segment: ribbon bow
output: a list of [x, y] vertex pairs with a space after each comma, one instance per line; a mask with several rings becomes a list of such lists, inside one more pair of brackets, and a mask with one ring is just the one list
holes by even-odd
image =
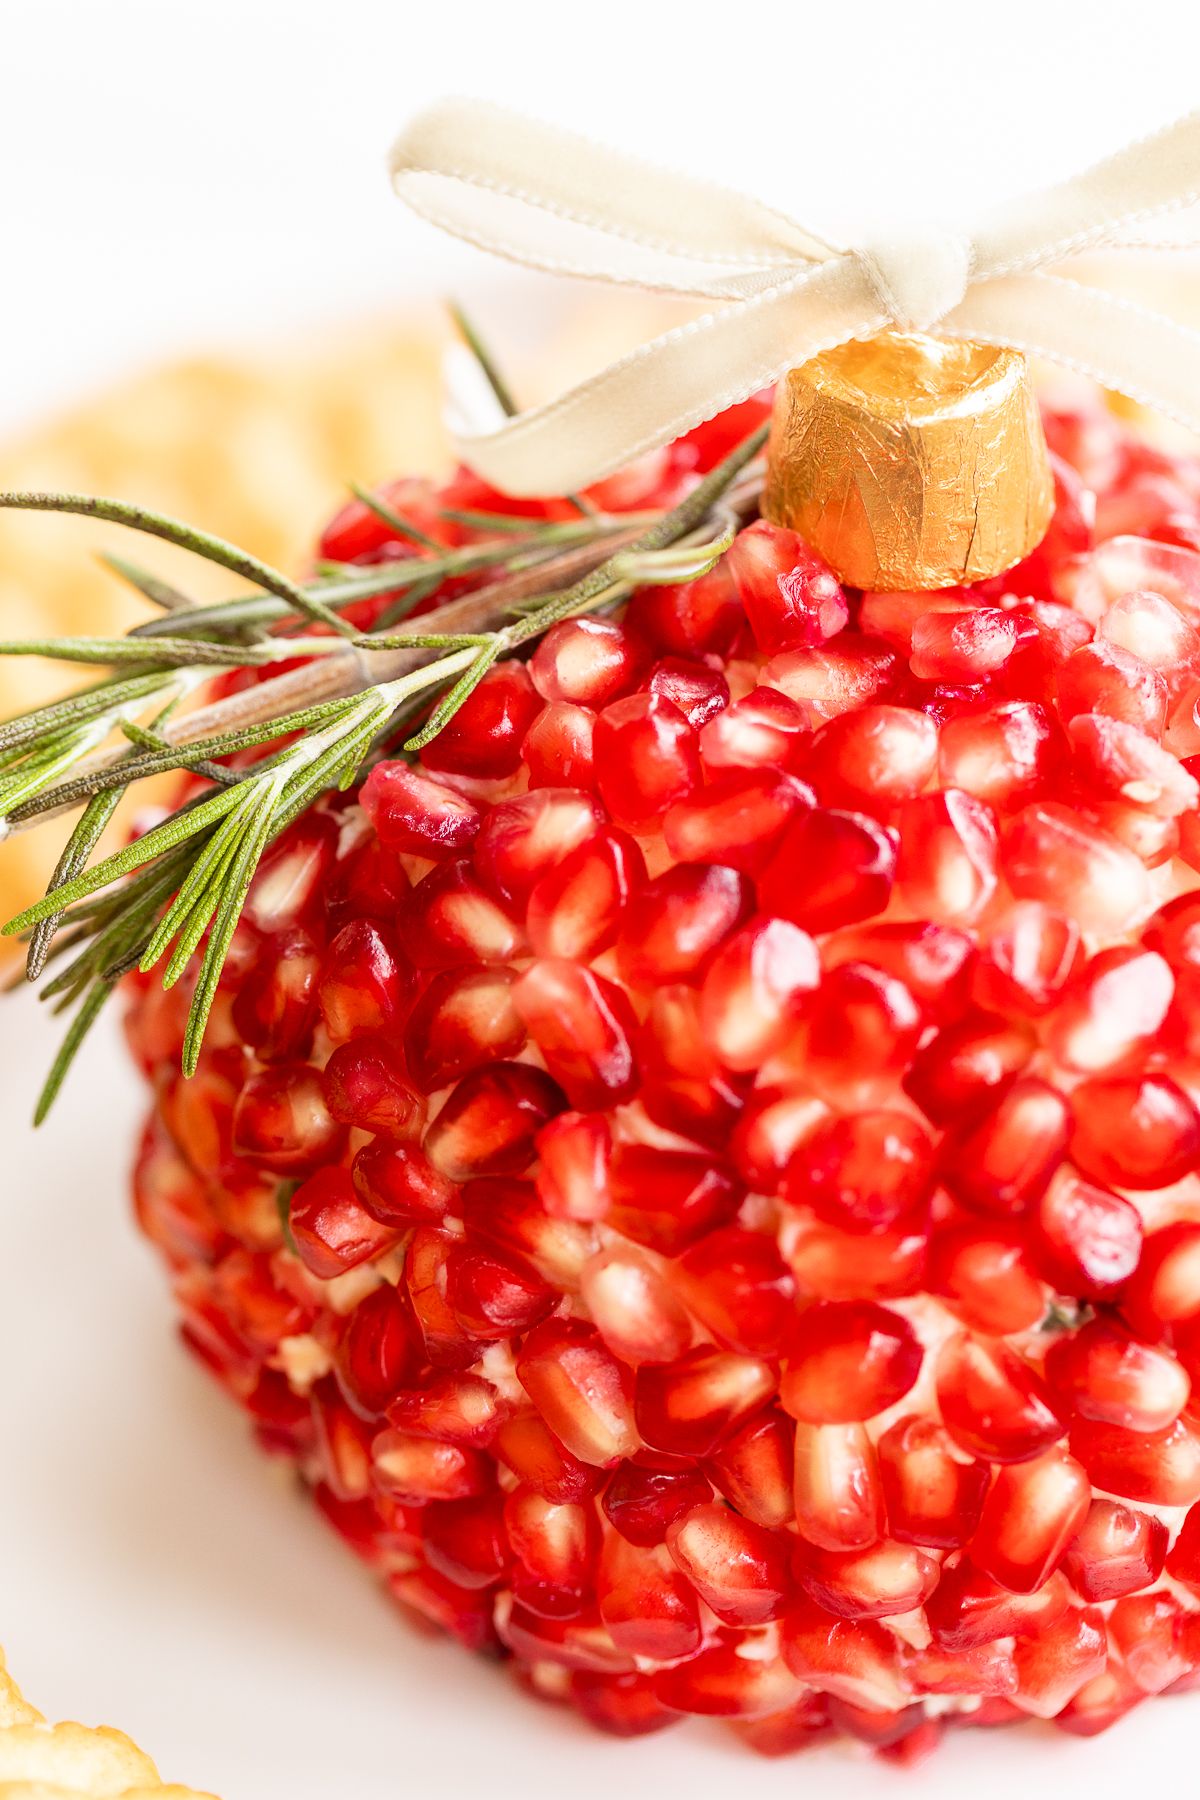
[[[702, 316], [643, 345], [546, 405], [521, 413], [496, 430], [459, 439], [462, 456], [493, 486], [517, 496], [576, 490], [683, 433], [825, 349], [890, 328], [986, 342], [1050, 358], [1200, 430], [1200, 333], [1119, 293], [1119, 284], [1148, 250], [1189, 248], [1200, 242], [1200, 111], [1118, 153], [1081, 175], [990, 211], [969, 231], [931, 228], [847, 248], [832, 247], [780, 212], [711, 183], [657, 169], [623, 153], [486, 103], [446, 100], [417, 117], [394, 145], [389, 163], [397, 194], [428, 221], [476, 246], [535, 268], [718, 302]], [[1082, 286], [1069, 272], [1080, 255], [1105, 250], [1104, 286]], [[1150, 239], [1145, 227], [1169, 214], [1173, 228], [1166, 239]]]

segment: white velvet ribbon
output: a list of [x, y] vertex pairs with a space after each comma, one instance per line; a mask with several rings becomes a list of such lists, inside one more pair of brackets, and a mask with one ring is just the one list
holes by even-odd
[[[1067, 181], [991, 210], [964, 230], [929, 228], [846, 248], [830, 246], [781, 212], [710, 183], [675, 173], [487, 103], [448, 99], [416, 117], [391, 149], [390, 167], [397, 194], [428, 221], [472, 244], [530, 267], [719, 303], [699, 318], [652, 340], [551, 402], [517, 415], [498, 429], [458, 440], [462, 457], [496, 488], [516, 496], [577, 490], [698, 424], [823, 350], [891, 327], [1004, 345], [1055, 360], [1200, 431], [1200, 333], [1120, 292], [1149, 256], [1200, 244], [1200, 113], [1195, 113]], [[1103, 287], [1072, 280], [1073, 260], [1086, 255], [1090, 282], [1105, 250]]]

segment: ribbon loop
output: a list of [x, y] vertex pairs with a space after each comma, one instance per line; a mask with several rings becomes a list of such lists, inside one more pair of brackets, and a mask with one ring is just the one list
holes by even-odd
[[[1159, 252], [1200, 245], [1200, 111], [1118, 153], [1078, 177], [994, 210], [973, 229], [956, 232], [930, 226], [839, 251], [775, 209], [711, 183], [654, 169], [633, 157], [487, 104], [447, 100], [417, 118], [394, 145], [390, 165], [397, 194], [431, 223], [484, 249], [531, 267], [715, 302], [703, 316], [646, 344], [548, 405], [518, 415], [493, 432], [458, 438], [460, 452], [492, 485], [518, 496], [578, 490], [777, 379], [786, 369], [839, 344], [889, 328], [985, 341], [1048, 356], [1200, 430], [1200, 333], [1121, 294], [1122, 279], [1147, 256], [1153, 226]], [[1072, 280], [1074, 260], [1108, 251], [1102, 287]]]

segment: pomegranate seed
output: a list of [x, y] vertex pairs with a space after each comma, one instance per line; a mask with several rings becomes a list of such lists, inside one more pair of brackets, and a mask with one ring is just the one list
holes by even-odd
[[630, 688], [638, 677], [640, 660], [634, 641], [620, 625], [601, 619], [577, 618], [564, 620], [552, 627], [537, 644], [529, 664], [529, 676], [543, 700], [575, 702], [598, 710]]
[[700, 751], [706, 771], [716, 777], [723, 770], [766, 767], [771, 770], [790, 767], [809, 730], [802, 709], [786, 695], [769, 687], [759, 686], [708, 721], [700, 733]]
[[523, 1334], [552, 1311], [558, 1301], [554, 1290], [531, 1270], [489, 1249], [455, 1248], [446, 1260], [445, 1297], [456, 1319], [469, 1334], [487, 1340], [498, 1340]]
[[401, 926], [407, 954], [419, 968], [438, 969], [478, 963], [504, 963], [522, 949], [522, 934], [516, 924], [482, 885], [467, 861], [442, 863], [415, 886]]
[[702, 1636], [696, 1591], [681, 1574], [662, 1545], [638, 1548], [614, 1532], [608, 1536], [600, 1555], [596, 1578], [600, 1614], [619, 1650], [659, 1662], [670, 1662], [693, 1656], [700, 1649]]
[[1039, 1199], [1066, 1152], [1071, 1136], [1071, 1112], [1067, 1101], [1049, 1083], [1023, 1076], [1011, 1085], [987, 1115], [961, 1138], [944, 1143], [941, 1159], [941, 1178], [957, 1199], [970, 1209], [989, 1214], [1010, 1215], [1023, 1212]]
[[631, 1144], [617, 1149], [611, 1175], [612, 1203], [607, 1222], [619, 1233], [664, 1255], [675, 1256], [714, 1229], [729, 1222], [740, 1204], [740, 1194], [727, 1171], [707, 1157]]
[[363, 1147], [355, 1156], [351, 1170], [354, 1191], [363, 1208], [382, 1225], [397, 1228], [420, 1223], [438, 1224], [451, 1206], [454, 1198], [454, 1188], [429, 1162], [419, 1150], [379, 1139]]
[[965, 1009], [976, 948], [966, 931], [929, 922], [884, 923], [843, 930], [825, 940], [821, 950], [826, 969], [834, 969], [848, 962], [864, 962], [902, 980], [929, 1019], [939, 1021], [957, 1016]]
[[305, 1065], [280, 1064], [268, 1067], [246, 1081], [232, 1113], [232, 1148], [237, 1155], [256, 1165], [282, 1174], [303, 1175], [335, 1157], [341, 1146], [344, 1130], [328, 1112], [317, 1072]]
[[639, 1442], [633, 1415], [631, 1379], [604, 1345], [595, 1329], [584, 1321], [555, 1319], [538, 1326], [527, 1338], [517, 1359], [517, 1372], [523, 1387], [549, 1428], [578, 1460], [599, 1467], [608, 1467], [634, 1452]]
[[915, 1120], [899, 1112], [878, 1111], [831, 1119], [807, 1139], [789, 1167], [786, 1191], [791, 1205], [808, 1207], [833, 1224], [852, 1230], [879, 1230], [889, 1228], [918, 1209], [929, 1193], [934, 1177], [934, 1146], [928, 1134]]
[[547, 705], [533, 720], [522, 743], [522, 756], [534, 784], [551, 789], [562, 787], [587, 790], [595, 786], [594, 739], [595, 713], [584, 707], [562, 702]]
[[886, 1539], [865, 1549], [838, 1553], [803, 1550], [797, 1560], [797, 1578], [808, 1596], [837, 1617], [856, 1620], [879, 1618], [912, 1611], [921, 1606], [935, 1588], [940, 1571], [938, 1563], [914, 1547]]
[[579, 1292], [583, 1270], [596, 1248], [595, 1234], [587, 1225], [548, 1216], [540, 1203], [533, 1182], [486, 1178], [473, 1180], [460, 1191], [459, 1206], [468, 1237], [490, 1245], [525, 1262], [565, 1294]]
[[1025, 701], [1011, 701], [945, 721], [938, 737], [937, 764], [940, 783], [946, 790], [960, 790], [995, 810], [1011, 810], [1043, 795], [1054, 778], [1062, 758], [1061, 735], [1043, 706]]
[[408, 1082], [406, 1070], [395, 1046], [385, 1038], [365, 1035], [339, 1046], [331, 1055], [321, 1075], [322, 1090], [328, 1111], [339, 1123], [390, 1137], [407, 1137], [419, 1128], [423, 1107]]
[[896, 865], [896, 846], [893, 836], [865, 814], [818, 809], [798, 813], [787, 827], [758, 887], [763, 909], [813, 931], [828, 931], [864, 920], [883, 910], [890, 896]]
[[1177, 1602], [1167, 1592], [1121, 1598], [1113, 1607], [1109, 1616], [1109, 1630], [1114, 1651], [1121, 1659], [1132, 1681], [1142, 1693], [1156, 1693], [1166, 1691], [1188, 1672], [1188, 1660], [1184, 1653], [1184, 1617]]
[[1029, 1267], [1026, 1238], [1020, 1230], [999, 1222], [994, 1225], [954, 1225], [938, 1233], [932, 1244], [926, 1279], [931, 1289], [943, 1295], [955, 1314], [972, 1330], [999, 1337], [1032, 1329], [1046, 1315], [1047, 1287]]
[[495, 779], [514, 774], [519, 766], [522, 741], [541, 704], [525, 666], [510, 660], [489, 671], [429, 745], [420, 752], [423, 765], [435, 771]]
[[1076, 650], [1057, 671], [1057, 706], [1064, 723], [1084, 714], [1098, 714], [1120, 721], [1159, 739], [1165, 726], [1168, 700], [1166, 683], [1159, 672], [1119, 645], [1102, 637]]
[[700, 769], [697, 733], [671, 699], [643, 693], [614, 702], [600, 713], [594, 736], [594, 754], [601, 798], [615, 822], [634, 832], [645, 831], [657, 825], [666, 809], [689, 793], [698, 784]]
[[311, 1045], [320, 957], [316, 941], [302, 930], [295, 928], [266, 941], [265, 953], [248, 974], [233, 1003], [232, 1021], [237, 1031], [264, 1062], [302, 1058]]
[[723, 941], [747, 918], [753, 903], [747, 878], [731, 868], [695, 863], [677, 865], [643, 886], [626, 905], [617, 948], [621, 972], [630, 984], [648, 988], [699, 974]]
[[1052, 1345], [1045, 1362], [1045, 1375], [1053, 1391], [1080, 1416], [1145, 1434], [1164, 1430], [1178, 1418], [1190, 1395], [1190, 1382], [1184, 1369], [1167, 1352], [1143, 1344], [1099, 1318]]
[[513, 1584], [520, 1584], [524, 1603], [546, 1615], [574, 1616], [581, 1608], [583, 1598], [591, 1593], [600, 1541], [599, 1523], [593, 1507], [576, 1503], [554, 1503], [532, 1488], [519, 1488], [508, 1495], [504, 1505], [504, 1523], [508, 1541], [520, 1567]]
[[601, 822], [600, 808], [591, 796], [565, 787], [536, 791], [494, 806], [479, 834], [473, 852], [474, 865], [485, 886], [507, 906], [522, 912], [539, 881], [595, 834]]
[[793, 1592], [790, 1570], [789, 1537], [763, 1528], [716, 1503], [700, 1505], [678, 1518], [668, 1529], [666, 1541], [672, 1558], [706, 1604], [726, 1624], [744, 1627], [763, 1624], [783, 1616]]
[[631, 603], [627, 619], [663, 650], [685, 655], [728, 654], [745, 622], [744, 612], [725, 561], [693, 582], [659, 586], [640, 590]]
[[621, 917], [635, 889], [645, 881], [645, 869], [640, 849], [623, 833], [605, 829], [589, 837], [539, 880], [530, 895], [527, 915], [530, 938], [536, 954], [586, 960], [608, 947], [615, 939]]
[[1137, 1190], [1170, 1186], [1200, 1162], [1200, 1116], [1188, 1095], [1165, 1074], [1086, 1080], [1073, 1090], [1071, 1101], [1075, 1124], [1070, 1154], [1085, 1174], [1120, 1187]]
[[537, 1412], [529, 1410], [504, 1420], [496, 1433], [495, 1448], [498, 1460], [520, 1480], [526, 1483], [547, 1500], [559, 1505], [582, 1500], [593, 1492], [599, 1479], [596, 1469], [574, 1456], [550, 1430]]
[[876, 811], [919, 796], [933, 774], [938, 758], [938, 730], [932, 719], [919, 710], [892, 705], [870, 705], [857, 712], [842, 714], [821, 728], [811, 746], [811, 774], [825, 802]]
[[847, 631], [840, 634], [836, 643], [816, 649], [795, 649], [776, 654], [765, 666], [761, 678], [767, 686], [778, 690], [797, 703], [806, 722], [814, 727], [842, 714], [888, 697], [894, 690], [899, 672], [899, 660], [894, 650], [882, 640]]
[[793, 1517], [793, 1423], [771, 1406], [728, 1435], [705, 1465], [714, 1485], [742, 1517], [772, 1531], [790, 1522]]
[[1066, 1550], [1087, 1516], [1092, 1489], [1084, 1469], [1070, 1456], [1056, 1450], [1030, 1461], [1001, 1468], [986, 1498], [981, 1519], [971, 1541], [972, 1559], [983, 1571], [1016, 1593], [1032, 1593], [1039, 1589], [1062, 1560]]
[[807, 933], [781, 919], [758, 919], [727, 940], [707, 970], [702, 989], [701, 1021], [706, 1038], [725, 1067], [738, 1071], [752, 1071], [786, 1043], [806, 997], [818, 986], [819, 966], [816, 948]]
[[653, 695], [661, 695], [676, 705], [697, 732], [728, 705], [731, 691], [725, 677], [704, 663], [682, 658], [666, 658], [658, 663], [649, 678], [646, 690]]
[[836, 1095], [846, 1104], [864, 1103], [874, 1097], [880, 1087], [902, 1073], [911, 1060], [923, 1026], [921, 1011], [903, 981], [865, 963], [845, 963], [829, 972], [806, 1008], [806, 1015], [788, 1054], [812, 1083]]
[[1017, 1690], [1017, 1676], [1012, 1649], [1001, 1642], [986, 1642], [969, 1649], [953, 1652], [931, 1645], [906, 1658], [905, 1670], [917, 1693], [926, 1694], [979, 1696], [984, 1698], [1012, 1696]]
[[1015, 1012], [1032, 1018], [1040, 1016], [1056, 1005], [1083, 958], [1080, 933], [1075, 921], [1035, 900], [1015, 902], [1003, 923], [992, 932], [972, 976], [974, 997], [981, 1006], [1003, 1016]]
[[566, 959], [547, 959], [534, 963], [518, 980], [512, 994], [518, 1011], [550, 1070], [574, 1106], [585, 1109], [617, 1103], [631, 1094], [638, 1080], [631, 1042], [637, 1023], [624, 990]]
[[1080, 814], [1054, 801], [1028, 806], [1018, 814], [1007, 832], [1002, 854], [1003, 871], [1015, 895], [1068, 906], [1079, 924], [1085, 929], [1112, 936], [1127, 929], [1148, 907], [1149, 893], [1145, 869], [1135, 855], [1109, 835], [1088, 823]]
[[771, 1236], [735, 1226], [715, 1231], [683, 1253], [673, 1267], [673, 1283], [688, 1310], [721, 1347], [748, 1356], [774, 1356], [794, 1307], [794, 1281]]
[[905, 1090], [934, 1124], [948, 1125], [957, 1120], [970, 1122], [986, 1114], [1031, 1059], [1037, 1042], [1032, 1028], [1024, 1021], [971, 1012], [933, 1037], [916, 1056], [904, 1079]]
[[803, 1692], [798, 1681], [779, 1658], [750, 1660], [739, 1656], [734, 1645], [717, 1641], [683, 1663], [659, 1670], [654, 1677], [655, 1692], [663, 1703], [678, 1712], [709, 1716], [755, 1720], [796, 1702]]
[[703, 1458], [711, 1453], [723, 1436], [775, 1392], [775, 1373], [765, 1361], [699, 1345], [671, 1363], [647, 1363], [638, 1370], [635, 1387], [635, 1416], [640, 1437], [651, 1448], [679, 1456]]
[[564, 1098], [558, 1085], [544, 1072], [520, 1063], [497, 1062], [467, 1075], [459, 1082], [426, 1134], [425, 1147], [429, 1159], [439, 1171], [454, 1180], [523, 1169], [529, 1163], [538, 1131], [550, 1117], [564, 1109]]
[[1106, 1669], [1079, 1688], [1053, 1721], [1057, 1727], [1078, 1736], [1092, 1736], [1109, 1729], [1139, 1702], [1142, 1696], [1131, 1676], [1118, 1665], [1110, 1664]]
[[1053, 1718], [1084, 1685], [1105, 1671], [1107, 1652], [1104, 1616], [1094, 1608], [1075, 1609], [1034, 1637], [1019, 1637], [1013, 1650], [1019, 1683], [1014, 1703], [1023, 1710], [1041, 1718]]
[[388, 1493], [408, 1504], [423, 1505], [433, 1501], [464, 1499], [484, 1494], [489, 1489], [488, 1464], [478, 1452], [434, 1439], [415, 1436], [390, 1428], [375, 1437], [372, 1448], [372, 1467], [375, 1479]]
[[536, 1185], [541, 1202], [551, 1216], [587, 1223], [605, 1216], [610, 1206], [609, 1175], [612, 1153], [611, 1133], [605, 1115], [568, 1112], [553, 1118], [544, 1126], [535, 1139], [539, 1162]]
[[938, 1403], [944, 1423], [955, 1440], [967, 1451], [1001, 1463], [1021, 1463], [1035, 1456], [1064, 1435], [1065, 1426], [1056, 1413], [1043, 1383], [1020, 1357], [1001, 1342], [989, 1343], [963, 1332], [947, 1340], [938, 1353], [936, 1371]]
[[338, 830], [335, 820], [327, 813], [309, 810], [287, 829], [263, 854], [247, 897], [244, 915], [245, 921], [268, 933], [282, 932], [312, 919], [320, 907], [337, 854]]
[[580, 1289], [592, 1318], [609, 1348], [625, 1363], [635, 1368], [643, 1362], [672, 1363], [688, 1349], [692, 1340], [692, 1324], [664, 1269], [650, 1255], [632, 1245], [613, 1245], [599, 1252], [583, 1267]]
[[899, 1665], [897, 1641], [893, 1633], [873, 1621], [830, 1620], [830, 1615], [819, 1605], [807, 1600], [789, 1614], [783, 1628], [782, 1649], [786, 1665], [801, 1681], [836, 1698], [880, 1713], [904, 1707], [910, 1696]]
[[940, 922], [965, 921], [975, 917], [988, 903], [997, 887], [997, 835], [995, 819], [989, 805], [960, 790], [952, 789], [908, 801], [900, 814], [901, 850], [897, 874], [900, 895], [910, 909]]
[[526, 1043], [526, 1030], [513, 1001], [514, 976], [509, 969], [446, 970], [434, 976], [408, 1016], [407, 1032], [413, 1076], [424, 1093], [433, 1093], [469, 1071], [496, 1060], [515, 1057]]
[[794, 1498], [797, 1527], [801, 1537], [819, 1549], [838, 1552], [863, 1549], [877, 1542], [885, 1527], [883, 1490], [873, 1446], [862, 1424], [799, 1425], [795, 1437]]
[[511, 1418], [511, 1407], [492, 1385], [477, 1375], [450, 1372], [432, 1376], [422, 1387], [397, 1394], [386, 1408], [389, 1422], [409, 1433], [428, 1436], [468, 1447], [492, 1445], [502, 1424]]
[[414, 1346], [409, 1332], [406, 1312], [395, 1290], [385, 1285], [372, 1291], [356, 1306], [343, 1327], [336, 1351], [335, 1372], [346, 1403], [364, 1418], [378, 1418], [400, 1390], [412, 1367]]
[[923, 1351], [906, 1319], [884, 1307], [868, 1303], [824, 1303], [810, 1307], [797, 1318], [785, 1342], [785, 1367], [779, 1394], [784, 1407], [794, 1418], [814, 1424], [847, 1423], [867, 1419], [891, 1406], [912, 1388], [920, 1371]]
[[[613, 1736], [624, 1738], [643, 1736], [679, 1723], [679, 1715], [659, 1700], [652, 1677], [635, 1673], [606, 1675], [577, 1670], [570, 1674], [569, 1689], [572, 1701], [591, 1724]], [[677, 590], [668, 588], [657, 592], [673, 593]]]
[[1094, 1499], [1079, 1531], [1068, 1547], [1061, 1565], [1074, 1590], [1087, 1602], [1110, 1601], [1154, 1584], [1163, 1569], [1167, 1546], [1167, 1530], [1160, 1520], [1110, 1499]]
[[1071, 1602], [1070, 1588], [1061, 1572], [1054, 1572], [1041, 1588], [1028, 1595], [1012, 1592], [981, 1572], [964, 1558], [954, 1568], [945, 1570], [925, 1610], [935, 1646], [955, 1655], [1004, 1638], [1033, 1636], [1037, 1640], [1067, 1615]]
[[901, 1541], [932, 1548], [955, 1549], [966, 1543], [976, 1529], [988, 1487], [987, 1466], [964, 1459], [942, 1426], [933, 1420], [910, 1414], [897, 1420], [881, 1437], [878, 1444], [879, 1469], [891, 1534]]
[[1072, 1452], [1084, 1466], [1094, 1485], [1109, 1493], [1148, 1504], [1186, 1506], [1200, 1498], [1200, 1439], [1182, 1419], [1154, 1434], [1133, 1433], [1115, 1425], [1079, 1420], [1071, 1427], [1070, 1444]]
[[696, 1469], [662, 1470], [644, 1468], [625, 1462], [615, 1472], [605, 1488], [602, 1503], [605, 1515], [616, 1531], [631, 1544], [644, 1548], [661, 1545], [670, 1523], [697, 1505], [707, 1503], [711, 1497], [711, 1488], [706, 1478]]
[[402, 762], [381, 762], [370, 773], [362, 789], [362, 803], [381, 843], [388, 849], [431, 859], [456, 854], [472, 845], [483, 819], [478, 807], [454, 789], [423, 774]]
[[789, 820], [815, 803], [812, 790], [794, 777], [773, 769], [735, 769], [721, 775], [669, 807], [663, 820], [663, 836], [668, 849], [678, 861], [688, 863], [713, 862], [756, 875], [770, 859]]
[[317, 1000], [327, 1032], [336, 1043], [368, 1031], [380, 1031], [394, 1020], [401, 998], [401, 974], [394, 952], [378, 925], [366, 920], [356, 920], [342, 928], [330, 946], [317, 986]]
[[842, 589], [831, 569], [796, 533], [759, 520], [738, 534], [726, 562], [744, 605], [758, 646], [769, 655], [779, 650], [818, 645], [835, 636], [848, 622], [848, 605]]
[[1063, 1292], [1094, 1300], [1109, 1298], [1119, 1290], [1138, 1266], [1144, 1232], [1140, 1215], [1130, 1201], [1081, 1179], [1071, 1170], [1060, 1170], [1039, 1204], [1036, 1216], [1041, 1256], [1047, 1274]]

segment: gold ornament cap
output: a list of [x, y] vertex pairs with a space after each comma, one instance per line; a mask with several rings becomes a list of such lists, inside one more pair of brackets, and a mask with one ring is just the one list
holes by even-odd
[[787, 372], [777, 389], [762, 510], [768, 521], [794, 529], [827, 560], [844, 583], [857, 588], [920, 590], [960, 585], [1002, 573], [1025, 557], [1044, 536], [1053, 510], [1053, 482], [1028, 364], [1020, 352], [973, 343], [942, 341], [915, 334], [891, 333], [847, 343]]

